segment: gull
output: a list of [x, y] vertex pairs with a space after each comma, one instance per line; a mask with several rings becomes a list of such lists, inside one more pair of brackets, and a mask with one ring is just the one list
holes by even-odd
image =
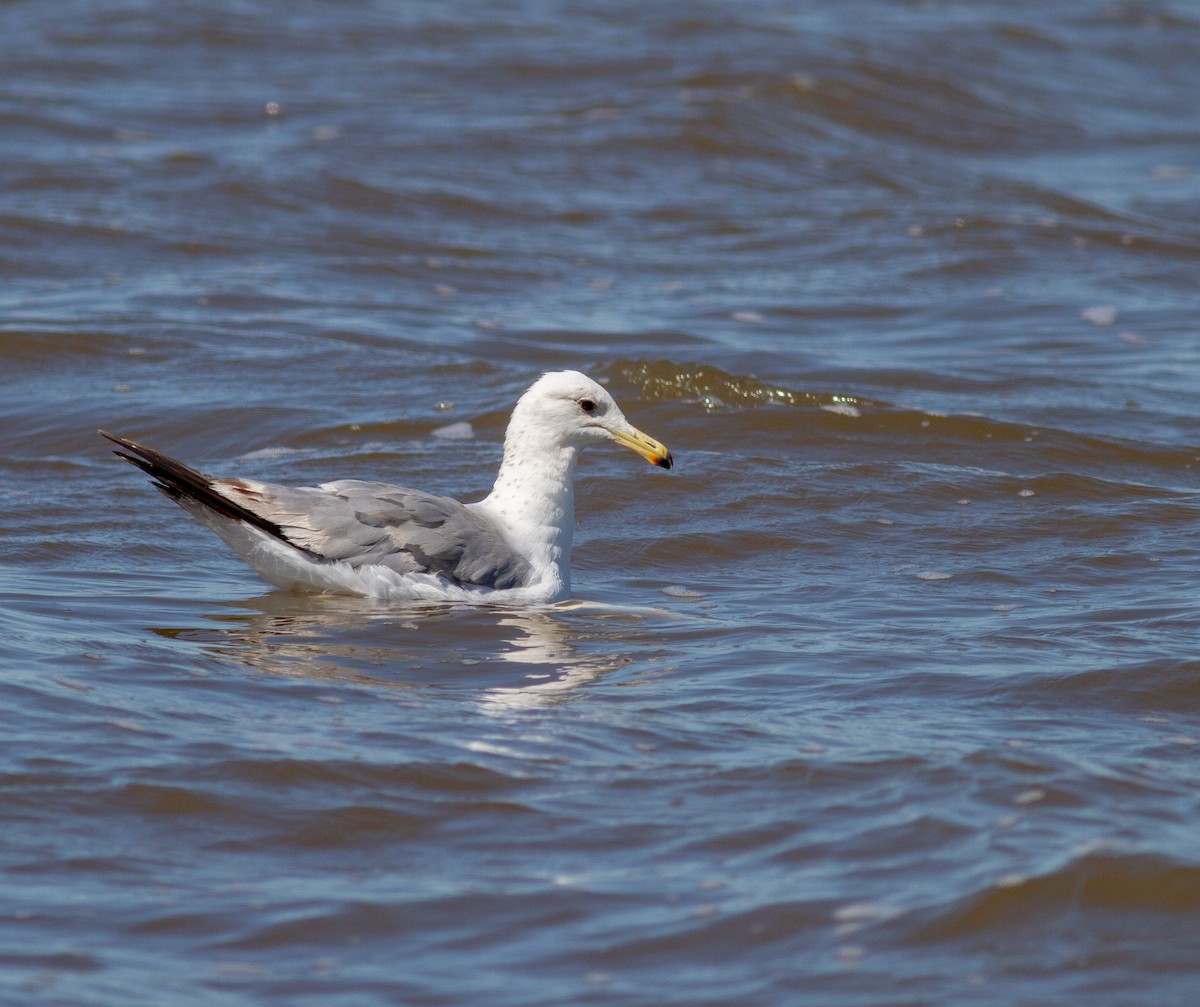
[[625, 446], [655, 465], [670, 470], [673, 458], [665, 446], [631, 425], [606, 389], [584, 374], [569, 370], [545, 373], [518, 400], [506, 430], [503, 459], [490, 494], [472, 504], [388, 483], [346, 479], [309, 487], [290, 487], [241, 478], [212, 478], [170, 456], [126, 438], [98, 431], [121, 448], [113, 452], [150, 475], [154, 486], [215, 533], [270, 584], [278, 588], [392, 599], [535, 605], [562, 601], [571, 595], [570, 562], [574, 527], [574, 476], [580, 449], [606, 440]]

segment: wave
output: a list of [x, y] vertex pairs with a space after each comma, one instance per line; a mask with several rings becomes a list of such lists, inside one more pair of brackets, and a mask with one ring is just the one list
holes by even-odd
[[[617, 359], [608, 367], [607, 374], [647, 401], [685, 401], [714, 414], [742, 413], [738, 424], [773, 425], [798, 434], [853, 430], [856, 438], [888, 439], [914, 447], [925, 461], [938, 461], [938, 446], [985, 446], [994, 453], [1005, 447], [1018, 447], [1044, 470], [1035, 474], [1042, 490], [1085, 500], [1109, 497], [1114, 493], [1106, 477], [1071, 471], [1071, 465], [1086, 461], [1097, 469], [1145, 467], [1174, 476], [1173, 483], [1200, 460], [1200, 448], [1114, 437], [1026, 422], [1014, 422], [977, 413], [950, 413], [918, 408], [845, 391], [816, 391], [767, 382], [750, 375], [735, 374], [707, 364], [681, 364], [666, 360]], [[926, 371], [912, 391], [920, 396], [932, 390], [959, 396], [969, 393], [981, 400], [997, 395], [996, 379], [973, 380]], [[1118, 494], [1157, 495], [1165, 490], [1123, 481]], [[859, 376], [862, 384], [882, 383], [878, 374], [868, 371]], [[890, 375], [893, 385], [911, 384], [908, 375]], [[794, 413], [808, 411], [803, 428], [795, 426]], [[1190, 496], [1191, 487], [1178, 486], [1167, 491]], [[1045, 471], [1046, 466], [1058, 462], [1066, 469]]]
[[[945, 941], [972, 943], [996, 939], [1011, 942], [1029, 939], [1027, 928], [1047, 921], [1074, 919], [1084, 926], [1109, 928], [1123, 920], [1132, 929], [1166, 933], [1171, 917], [1200, 913], [1200, 866], [1157, 854], [1095, 851], [1078, 854], [1056, 869], [1030, 876], [1012, 874], [976, 894], [964, 898], [945, 909], [912, 913], [907, 940], [916, 944]], [[1146, 913], [1166, 918], [1156, 923], [1147, 920]]]

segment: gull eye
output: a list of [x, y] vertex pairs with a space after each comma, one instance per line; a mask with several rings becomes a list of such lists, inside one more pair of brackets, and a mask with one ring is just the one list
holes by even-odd
[[587, 398], [579, 400], [579, 405], [584, 413], [591, 414], [597, 410], [597, 403], [593, 400]]

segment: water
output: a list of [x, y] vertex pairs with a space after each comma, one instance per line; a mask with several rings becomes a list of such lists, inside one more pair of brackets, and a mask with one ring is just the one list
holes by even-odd
[[[0, 7], [5, 69], [0, 78], [0, 739], [0, 1002], [27, 1005], [652, 1005], [1193, 1004], [1200, 989], [1196, 487], [1200, 479], [1196, 278], [1200, 255], [1200, 17], [1190, 3], [1147, 3], [501, 4], [67, 3]], [[167, 449], [207, 471], [307, 483], [334, 477], [384, 478], [472, 499], [488, 490], [510, 405], [540, 371], [575, 366], [605, 381], [634, 423], [672, 448], [678, 471], [662, 474], [615, 448], [583, 457], [572, 607], [525, 613], [399, 607], [270, 591], [215, 540], [108, 453], [97, 426]]]

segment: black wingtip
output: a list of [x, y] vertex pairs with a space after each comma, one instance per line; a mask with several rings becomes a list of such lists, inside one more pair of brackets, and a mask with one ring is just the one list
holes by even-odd
[[193, 501], [222, 517], [253, 526], [303, 551], [308, 551], [290, 541], [279, 524], [249, 509], [223, 492], [215, 479], [170, 456], [132, 440], [100, 430], [98, 433], [124, 450], [114, 450], [114, 454], [140, 469], [150, 476], [153, 485], [175, 502]]
[[[136, 454], [144, 454], [149, 453], [149, 449], [145, 448], [136, 442], [123, 437], [118, 436], [101, 429], [96, 432], [111, 442], [116, 444]], [[137, 462], [121, 451], [114, 451], [113, 453], [130, 461], [135, 463]]]

